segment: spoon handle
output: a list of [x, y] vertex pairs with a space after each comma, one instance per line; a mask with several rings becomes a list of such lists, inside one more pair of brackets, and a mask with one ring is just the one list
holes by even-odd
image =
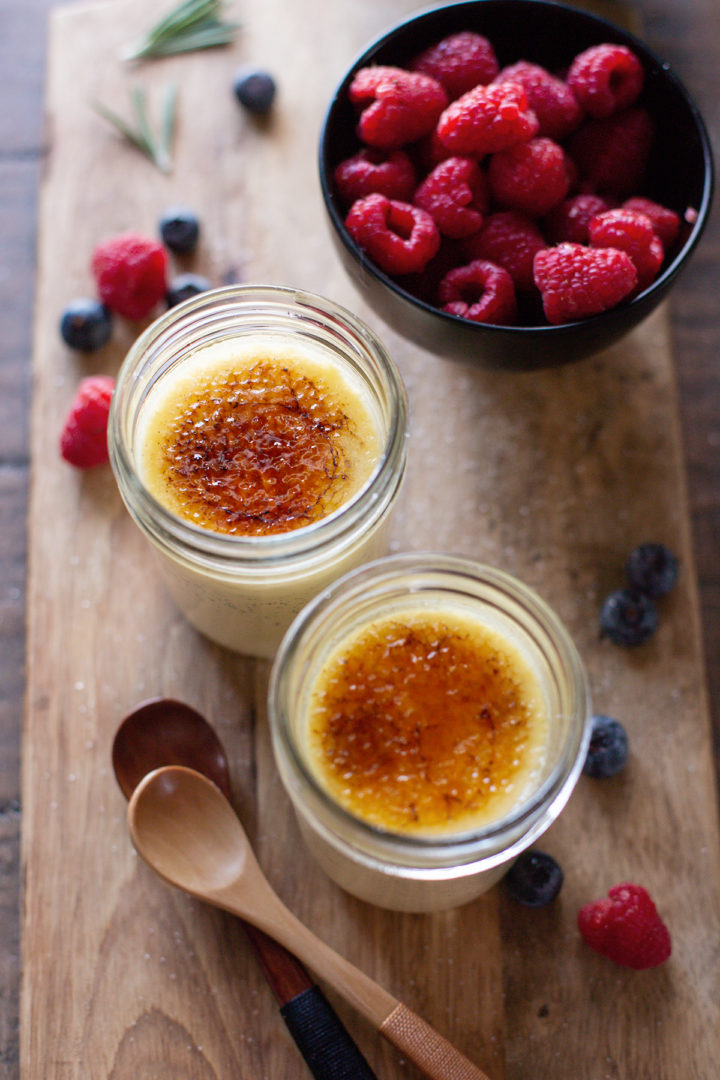
[[333, 1008], [300, 962], [284, 947], [251, 924], [243, 921], [242, 925], [256, 953], [269, 983], [280, 1005], [280, 1014], [315, 1080], [378, 1080]]
[[319, 938], [288, 909], [262, 876], [243, 883], [236, 882], [225, 888], [204, 893], [204, 898], [252, 921], [294, 953], [370, 1021], [384, 1037], [431, 1080], [489, 1080], [486, 1075], [428, 1023], [399, 1001], [370, 977], [352, 964]]
[[338, 1016], [318, 986], [314, 985], [299, 994], [279, 1009], [290, 1032], [313, 1076], [318, 1080], [376, 1080], [375, 1074], [341, 1022]]
[[421, 1069], [430, 1080], [488, 1080], [487, 1075], [476, 1066], [423, 1019], [400, 1002], [396, 1008], [379, 1027], [380, 1033], [405, 1056]]

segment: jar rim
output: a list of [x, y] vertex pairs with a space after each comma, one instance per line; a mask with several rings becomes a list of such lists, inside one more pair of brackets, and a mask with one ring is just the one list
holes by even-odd
[[[458, 555], [430, 552], [413, 552], [386, 556], [350, 572], [326, 588], [305, 606], [285, 633], [271, 668], [268, 695], [268, 711], [275, 754], [283, 779], [286, 765], [308, 802], [303, 807], [327, 836], [328, 826], [319, 820], [323, 814], [338, 822], [343, 832], [363, 845], [364, 841], [423, 860], [452, 858], [459, 864], [488, 856], [489, 863], [504, 861], [550, 825], [568, 800], [583, 765], [589, 739], [590, 696], [585, 669], [572, 639], [559, 617], [537, 592], [506, 571]], [[404, 833], [382, 828], [362, 820], [335, 801], [316, 778], [295, 743], [284, 702], [293, 665], [302, 664], [301, 679], [308, 679], [312, 660], [298, 657], [303, 643], [326, 619], [328, 628], [354, 600], [361, 596], [369, 608], [374, 586], [381, 597], [385, 586], [394, 582], [399, 592], [402, 578], [424, 575], [447, 583], [479, 582], [523, 607], [529, 618], [552, 642], [558, 663], [564, 666], [576, 707], [561, 756], [540, 785], [518, 806], [497, 820], [453, 833]], [[505, 835], [521, 833], [514, 842], [498, 851], [492, 846]], [[418, 586], [406, 592], [413, 597], [423, 590]], [[543, 816], [543, 828], [536, 827], [539, 811]], [[374, 858], [363, 851], [359, 857]], [[436, 592], [442, 586], [432, 584]]]
[[[134, 519], [162, 547], [180, 548], [188, 559], [248, 567], [261, 566], [264, 573], [284, 566], [288, 559], [317, 558], [352, 536], [357, 526], [379, 519], [400, 486], [405, 469], [407, 432], [407, 398], [402, 376], [380, 338], [359, 317], [333, 301], [314, 293], [284, 286], [245, 284], [213, 288], [170, 309], [147, 327], [130, 348], [119, 370], [111, 405], [108, 430], [110, 459], [123, 500]], [[302, 318], [313, 318], [346, 334], [355, 344], [359, 354], [374, 365], [373, 394], [387, 393], [388, 425], [379, 460], [369, 479], [348, 501], [325, 517], [290, 531], [251, 536], [224, 534], [197, 526], [165, 507], [144, 485], [134, 465], [134, 454], [126, 434], [150, 355], [197, 324], [197, 320], [233, 316], [246, 319], [256, 312], [267, 318], [291, 317], [299, 330]]]

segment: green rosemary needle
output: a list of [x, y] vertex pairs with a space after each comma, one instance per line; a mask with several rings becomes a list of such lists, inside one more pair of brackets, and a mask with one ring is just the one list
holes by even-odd
[[154, 58], [229, 44], [234, 38], [239, 24], [225, 21], [222, 16], [223, 6], [222, 0], [184, 0], [153, 26], [137, 44], [131, 47], [122, 55], [126, 60]]
[[165, 87], [162, 116], [157, 135], [153, 129], [148, 116], [146, 90], [142, 87], [136, 86], [131, 89], [130, 94], [134, 123], [127, 121], [106, 106], [99, 102], [94, 102], [93, 107], [97, 113], [110, 123], [134, 146], [147, 157], [162, 171], [166, 173], [170, 172], [172, 167], [172, 148], [176, 119], [177, 97], [177, 88], [173, 83]]

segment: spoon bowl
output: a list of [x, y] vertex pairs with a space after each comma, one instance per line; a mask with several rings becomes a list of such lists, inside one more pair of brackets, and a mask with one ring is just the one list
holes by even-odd
[[185, 703], [169, 698], [153, 698], [141, 704], [125, 718], [116, 732], [112, 749], [112, 760], [116, 778], [125, 797], [129, 799], [144, 776], [157, 768], [173, 764], [182, 765], [197, 770], [210, 778], [229, 799], [231, 795], [228, 760], [224, 747], [212, 727], [199, 712]]
[[153, 784], [147, 784], [147, 791], [132, 819], [132, 836], [143, 856], [164, 879], [194, 895], [203, 894], [208, 890], [218, 892], [240, 879], [248, 859], [253, 857], [246, 834], [226, 797], [217, 798], [214, 787], [206, 783], [188, 783], [185, 774], [178, 769], [160, 769]]
[[143, 779], [133, 793], [128, 806], [128, 826], [137, 851], [165, 880], [197, 897], [249, 921], [296, 954], [362, 1014], [384, 1036], [432, 1080], [487, 1080], [487, 1076], [415, 1013], [319, 939], [286, 908], [264, 876], [240, 822], [220, 789], [208, 778], [193, 770], [176, 765], [156, 770]]

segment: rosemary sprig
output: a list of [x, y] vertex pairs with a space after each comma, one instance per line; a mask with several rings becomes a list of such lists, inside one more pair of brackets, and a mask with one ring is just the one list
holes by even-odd
[[233, 40], [239, 24], [225, 21], [222, 16], [223, 6], [222, 0], [185, 0], [157, 22], [138, 43], [128, 49], [123, 55], [125, 60], [153, 58], [229, 44]]
[[162, 116], [157, 135], [153, 130], [148, 115], [146, 90], [142, 87], [136, 86], [131, 89], [130, 95], [134, 124], [127, 121], [106, 106], [99, 102], [92, 102], [96, 112], [115, 127], [127, 140], [146, 156], [162, 171], [166, 173], [170, 172], [172, 167], [172, 147], [175, 127], [177, 106], [177, 87], [170, 83], [165, 89], [163, 101]]

